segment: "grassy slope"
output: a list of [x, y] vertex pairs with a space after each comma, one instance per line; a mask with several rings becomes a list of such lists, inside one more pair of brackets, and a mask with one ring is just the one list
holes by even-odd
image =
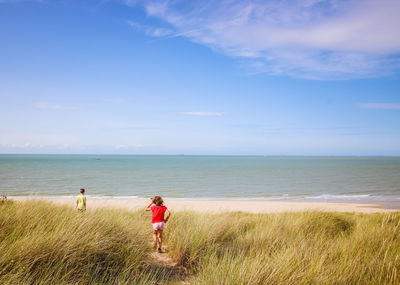
[[[400, 213], [366, 215], [312, 212], [275, 214], [260, 214], [230, 213], [213, 215], [185, 212], [175, 214], [168, 224], [166, 232], [166, 241], [170, 255], [174, 260], [188, 268], [191, 273], [187, 279], [190, 284], [380, 284], [400, 284]], [[149, 215], [142, 212], [133, 213], [124, 211], [98, 210], [79, 215], [69, 208], [43, 203], [26, 202], [22, 203], [0, 203], [0, 284], [48, 283], [65, 284], [75, 283], [80, 284], [119, 283], [136, 284], [173, 283], [177, 280], [171, 272], [157, 265], [150, 257], [151, 228]]]
[[113, 211], [95, 211], [79, 215], [67, 207], [54, 206], [47, 203], [28, 202], [24, 203], [7, 203], [0, 206], [0, 284], [33, 283], [75, 283], [79, 284], [121, 282], [132, 280], [139, 277], [146, 279], [145, 273], [139, 276], [138, 272], [142, 269], [150, 250], [148, 239], [148, 228], [141, 213], [132, 213]]
[[333, 284], [400, 284], [400, 213], [386, 214], [350, 214], [311, 212], [303, 213], [265, 214], [260, 215], [240, 213], [213, 216], [189, 213], [180, 215], [172, 220], [167, 233], [169, 242], [170, 254], [180, 262], [191, 268], [194, 273], [192, 280], [195, 284]]

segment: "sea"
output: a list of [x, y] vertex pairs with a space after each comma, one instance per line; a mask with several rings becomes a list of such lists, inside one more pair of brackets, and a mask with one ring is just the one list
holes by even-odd
[[156, 194], [167, 198], [197, 200], [235, 200], [317, 202], [347, 202], [380, 204], [387, 208], [400, 209], [400, 157], [369, 157], [279, 156], [203, 156], [181, 155], [41, 155], [1, 154], [0, 159], [0, 193], [14, 199], [51, 197], [52, 198], [72, 198], [78, 194], [80, 188], [85, 188], [88, 198], [97, 199], [148, 199]]

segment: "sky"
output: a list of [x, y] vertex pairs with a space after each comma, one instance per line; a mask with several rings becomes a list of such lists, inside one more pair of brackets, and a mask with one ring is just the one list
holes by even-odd
[[269, 155], [400, 155], [400, 0], [315, 0], [293, 1], [286, 0], [242, 1], [229, 0], [171, 1], [124, 0], [49, 1], [0, 0], [0, 153], [121, 154]]

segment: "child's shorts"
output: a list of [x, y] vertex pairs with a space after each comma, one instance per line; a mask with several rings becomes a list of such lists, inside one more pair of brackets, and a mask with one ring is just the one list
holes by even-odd
[[152, 223], [153, 227], [153, 230], [164, 230], [164, 226], [165, 224], [164, 222], [161, 222], [157, 223]]

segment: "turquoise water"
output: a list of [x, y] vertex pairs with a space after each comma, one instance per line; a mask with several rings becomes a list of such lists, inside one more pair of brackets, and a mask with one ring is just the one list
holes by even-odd
[[53, 196], [62, 197], [76, 195], [81, 187], [86, 188], [89, 197], [120, 197], [143, 198], [158, 194], [168, 197], [198, 199], [265, 199], [340, 201], [360, 201], [364, 202], [381, 201], [393, 203], [400, 202], [400, 157], [274, 157], [252, 156], [189, 156], [81, 155], [0, 155], [0, 192], [12, 197], [25, 196]]

